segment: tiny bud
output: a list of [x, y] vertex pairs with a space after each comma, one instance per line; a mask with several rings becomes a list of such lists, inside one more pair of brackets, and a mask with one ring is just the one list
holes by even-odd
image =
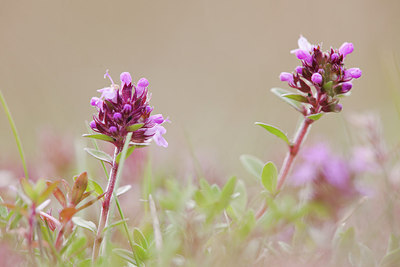
[[345, 77], [349, 77], [357, 79], [361, 77], [362, 73], [362, 71], [358, 68], [350, 68], [345, 71]]
[[346, 93], [350, 91], [352, 87], [352, 83], [348, 82], [344, 82], [346, 83], [342, 83], [341, 87], [342, 85], [341, 92], [342, 94]]
[[143, 88], [144, 88], [148, 87], [149, 83], [147, 79], [146, 78], [142, 78], [138, 81], [137, 86]]
[[315, 84], [321, 84], [323, 79], [321, 74], [317, 73], [314, 73], [311, 78], [312, 82]]
[[101, 101], [100, 98], [96, 97], [92, 97], [90, 103], [92, 106], [98, 106], [98, 103]]
[[332, 111], [335, 112], [340, 112], [342, 109], [342, 105], [340, 104], [336, 104], [335, 106], [334, 104]]
[[117, 127], [113, 126], [112, 125], [109, 129], [110, 133], [116, 133], [117, 131]]
[[333, 53], [330, 57], [331, 61], [336, 61], [339, 57], [340, 56], [336, 53]]
[[96, 129], [96, 125], [95, 121], [92, 120], [90, 123], [90, 127], [93, 129]]
[[122, 114], [118, 112], [116, 112], [115, 114], [114, 112], [113, 118], [116, 120], [121, 120], [122, 118]]
[[153, 111], [153, 107], [149, 106], [146, 106], [146, 113], [151, 113]]
[[312, 57], [308, 51], [303, 50], [299, 49], [300, 50], [297, 50], [295, 54], [298, 59], [303, 60], [310, 65], [311, 65], [312, 61]]
[[129, 104], [125, 104], [123, 108], [123, 111], [127, 113], [131, 112], [132, 110], [132, 106]]
[[122, 74], [121, 72], [120, 79], [122, 83], [127, 85], [131, 84], [132, 80], [131, 76], [129, 72], [123, 72]]
[[298, 66], [297, 65], [296, 69], [295, 69], [298, 74], [302, 74], [303, 68], [304, 67]]
[[293, 74], [286, 72], [282, 72], [279, 77], [281, 81], [285, 81], [289, 83], [293, 83]]
[[352, 43], [348, 43], [346, 42], [344, 43], [343, 43], [341, 47], [339, 49], [339, 53], [345, 57], [349, 54], [353, 52], [354, 48]]

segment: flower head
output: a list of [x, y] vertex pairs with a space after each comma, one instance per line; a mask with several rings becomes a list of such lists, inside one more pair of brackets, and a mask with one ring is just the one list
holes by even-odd
[[300, 36], [298, 43], [299, 48], [291, 51], [297, 58], [301, 60], [301, 66], [298, 66], [293, 73], [282, 72], [279, 80], [288, 82], [289, 86], [300, 91], [300, 94], [305, 97], [306, 101], [304, 101], [302, 113], [306, 116], [323, 112], [341, 112], [342, 106], [338, 104], [339, 100], [338, 96], [349, 92], [352, 88], [351, 80], [360, 78], [362, 73], [359, 68], [352, 68], [346, 69], [344, 66], [344, 60], [347, 55], [353, 52], [354, 48], [353, 44], [346, 42], [338, 49], [331, 48], [329, 51], [322, 52], [320, 45], [311, 45], [304, 36]]
[[97, 90], [102, 93], [100, 97], [93, 97], [90, 103], [97, 108], [98, 113], [93, 116], [93, 120], [89, 126], [96, 132], [112, 137], [115, 146], [122, 148], [126, 136], [129, 132], [133, 132], [131, 142], [136, 143], [147, 143], [154, 140], [157, 145], [167, 147], [168, 143], [163, 136], [166, 132], [166, 129], [160, 125], [169, 120], [163, 118], [162, 114], [151, 115], [153, 108], [149, 104], [149, 98], [147, 88], [149, 84], [145, 78], [140, 79], [136, 86], [132, 82], [131, 76], [127, 71], [120, 74], [121, 86], [115, 85], [108, 72], [104, 76], [109, 78], [112, 84], [112, 86]]

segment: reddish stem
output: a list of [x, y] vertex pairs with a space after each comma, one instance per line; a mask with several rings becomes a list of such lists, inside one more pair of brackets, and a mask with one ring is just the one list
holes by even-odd
[[294, 160], [297, 155], [301, 145], [303, 142], [313, 121], [313, 120], [306, 118], [305, 118], [302, 123], [296, 135], [293, 143], [289, 148], [289, 149], [288, 153], [287, 153], [280, 172], [278, 180], [277, 191], [279, 191], [282, 187], [290, 171], [293, 164]]
[[[297, 132], [292, 145], [291, 144], [287, 153], [278, 177], [277, 193], [281, 190], [287, 177], [290, 172], [292, 166], [300, 148], [301, 144], [303, 143], [306, 136], [311, 125], [314, 121], [305, 117]], [[256, 215], [256, 219], [261, 218], [266, 211], [267, 211], [268, 207], [266, 203], [260, 209]]]
[[93, 263], [96, 260], [99, 254], [100, 248], [103, 238], [103, 231], [107, 223], [110, 206], [111, 201], [113, 193], [115, 187], [116, 179], [117, 174], [119, 165], [116, 161], [116, 158], [121, 149], [116, 148], [114, 154], [113, 162], [109, 180], [108, 183], [102, 207], [97, 233], [94, 243], [92, 259]]

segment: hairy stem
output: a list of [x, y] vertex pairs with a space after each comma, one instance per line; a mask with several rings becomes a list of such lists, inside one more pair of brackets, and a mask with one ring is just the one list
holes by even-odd
[[114, 154], [113, 162], [109, 180], [108, 181], [106, 192], [102, 206], [97, 233], [94, 243], [92, 259], [94, 263], [97, 258], [99, 254], [100, 248], [103, 238], [103, 231], [107, 223], [110, 207], [110, 205], [114, 190], [116, 181], [119, 164], [117, 163], [116, 158], [121, 149], [116, 148]]

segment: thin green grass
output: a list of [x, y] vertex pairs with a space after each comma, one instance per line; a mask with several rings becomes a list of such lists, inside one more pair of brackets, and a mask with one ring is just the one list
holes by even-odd
[[12, 130], [15, 140], [17, 144], [18, 149], [21, 159], [24, 171], [25, 177], [27, 179], [29, 179], [28, 172], [25, 159], [24, 153], [21, 141], [18, 134], [16, 126], [12, 117], [9, 109], [5, 99], [0, 89], [0, 100], [5, 112]]

